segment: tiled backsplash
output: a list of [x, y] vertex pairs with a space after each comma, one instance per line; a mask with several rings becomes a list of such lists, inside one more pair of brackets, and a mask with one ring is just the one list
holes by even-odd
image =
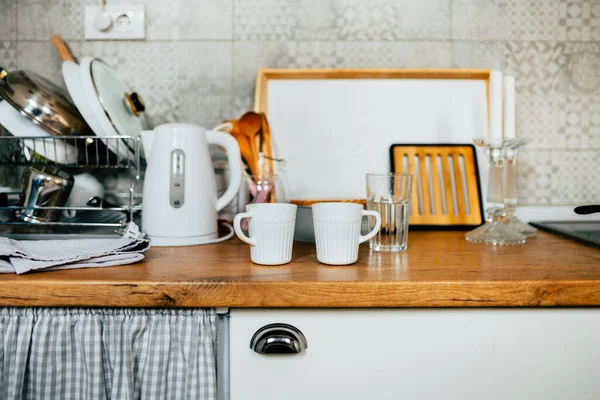
[[531, 140], [523, 152], [519, 173], [520, 194], [523, 204], [565, 205], [600, 201], [600, 112], [600, 0], [193, 0], [108, 0], [108, 4], [125, 3], [144, 3], [147, 15], [147, 40], [143, 42], [87, 42], [83, 40], [83, 8], [85, 4], [96, 4], [96, 0], [0, 0], [0, 65], [9, 68], [30, 69], [61, 83], [60, 61], [50, 42], [51, 34], [60, 33], [78, 57], [92, 55], [106, 59], [145, 97], [151, 124], [177, 120], [194, 122], [209, 127], [252, 108], [255, 75], [258, 67], [419, 67], [500, 68], [517, 76], [519, 133]]

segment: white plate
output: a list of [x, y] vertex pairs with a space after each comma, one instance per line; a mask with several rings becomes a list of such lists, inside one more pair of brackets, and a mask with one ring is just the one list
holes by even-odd
[[[471, 75], [459, 70], [442, 71], [444, 78], [440, 80], [440, 71], [362, 70], [342, 71], [346, 76], [335, 70], [318, 71], [264, 70], [258, 75], [256, 110], [267, 112], [276, 156], [287, 159], [287, 172], [291, 199], [365, 198], [365, 173], [390, 171], [390, 145], [397, 143], [472, 143], [473, 138], [487, 136], [487, 105], [486, 88], [489, 71], [472, 71]], [[478, 162], [484, 194], [487, 180], [487, 160], [478, 148]], [[429, 74], [436, 79], [424, 79]], [[468, 76], [479, 77], [463, 79]]]
[[[118, 93], [121, 93], [116, 101], [113, 96], [107, 96], [106, 93], [114, 95], [117, 90], [113, 85], [114, 81], [106, 79], [98, 86], [99, 82], [96, 82], [92, 72], [93, 63], [100, 63], [109, 66], [101, 60], [90, 57], [84, 57], [81, 61], [80, 68], [80, 81], [84, 98], [87, 99], [88, 108], [94, 116], [96, 129], [92, 128], [98, 137], [102, 137], [123, 135], [136, 137], [140, 135], [142, 128], [142, 124], [130, 126], [120, 124], [121, 111], [125, 109], [125, 105], [122, 102], [122, 96], [130, 90], [120, 81], [116, 75], [112, 76], [120, 85], [124, 89]], [[103, 141], [109, 149], [120, 157], [135, 161], [135, 153], [128, 147], [126, 142], [113, 139], [107, 139]], [[124, 131], [120, 131], [116, 128], [125, 126]], [[117, 119], [111, 121], [116, 115]], [[103, 84], [109, 87], [102, 87]]]
[[89, 126], [96, 135], [101, 137], [105, 135], [102, 130], [102, 129], [89, 105], [89, 102], [86, 97], [81, 82], [81, 74], [79, 65], [70, 61], [64, 61], [62, 67], [63, 78], [73, 102]]
[[26, 147], [45, 158], [60, 164], [76, 164], [78, 152], [76, 148], [72, 145], [59, 138], [52, 136], [42, 128], [36, 125], [5, 101], [0, 101], [0, 122], [13, 136], [20, 137], [31, 137], [50, 138], [48, 139], [23, 139], [23, 142]]

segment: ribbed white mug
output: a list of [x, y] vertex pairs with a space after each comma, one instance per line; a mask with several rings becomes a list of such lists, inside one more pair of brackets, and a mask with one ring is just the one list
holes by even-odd
[[[359, 245], [373, 237], [379, 230], [381, 226], [381, 218], [378, 212], [364, 210], [362, 205], [350, 203], [320, 203], [312, 205], [313, 218], [317, 251], [317, 258], [321, 263], [333, 265], [346, 265], [355, 263], [358, 259]], [[362, 220], [364, 216], [373, 216], [377, 220], [374, 229], [366, 235], [360, 235]]]
[[[277, 265], [286, 264], [291, 261], [292, 255], [293, 238], [296, 218], [297, 205], [276, 203], [263, 203], [261, 204], [250, 204], [246, 206], [246, 212], [236, 215], [234, 219], [234, 228], [235, 232], [240, 239], [251, 246], [251, 259], [254, 263], [264, 265]], [[241, 228], [241, 220], [248, 217], [249, 233], [249, 237], [244, 234]]]

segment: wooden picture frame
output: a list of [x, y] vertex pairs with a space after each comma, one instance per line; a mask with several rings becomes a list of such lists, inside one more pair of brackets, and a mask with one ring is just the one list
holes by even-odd
[[489, 88], [490, 74], [492, 70], [488, 69], [273, 69], [259, 68], [257, 75], [255, 93], [255, 103], [254, 108], [255, 112], [262, 112], [267, 113], [268, 85], [269, 80], [295, 79], [299, 80], [318, 79], [449, 79], [482, 80], [486, 80], [486, 92], [489, 111]]
[[[355, 199], [365, 195], [358, 186], [359, 175], [368, 172], [381, 172], [389, 169], [389, 161], [381, 162], [387, 156], [391, 143], [471, 143], [473, 138], [487, 135], [487, 124], [489, 117], [489, 91], [491, 70], [487, 69], [268, 69], [260, 68], [257, 74], [254, 109], [267, 115], [272, 129], [275, 154], [288, 160], [288, 171], [291, 184], [290, 198], [294, 200], [325, 199]], [[369, 126], [366, 145], [382, 156], [378, 163], [357, 150], [351, 157], [359, 157], [371, 171], [364, 171], [350, 164], [347, 155], [326, 164], [322, 162], [324, 154], [318, 155], [318, 151], [341, 146], [357, 149], [356, 136], [355, 127], [334, 125], [339, 137], [318, 135], [319, 150], [315, 153], [306, 143], [316, 143], [306, 136], [306, 142], [296, 143], [308, 132], [331, 129], [331, 120], [348, 122], [362, 111], [376, 120], [376, 115], [383, 115], [378, 128]], [[335, 181], [334, 177], [314, 174], [316, 167], [328, 171], [334, 168], [348, 168], [347, 180], [340, 183], [342, 191], [327, 186], [322, 180]], [[482, 177], [482, 192], [487, 188], [487, 165], [478, 161]], [[390, 125], [390, 115], [399, 111], [406, 113], [399, 125]], [[450, 122], [452, 127], [450, 131], [435, 128], [432, 120]], [[355, 99], [366, 99], [365, 95], [375, 97], [373, 108]], [[312, 112], [304, 121], [297, 121], [300, 110]], [[380, 135], [375, 129], [387, 129], [392, 126], [396, 133]], [[300, 160], [300, 154], [307, 154], [307, 161]], [[478, 148], [478, 159], [483, 159], [483, 155]], [[340, 132], [344, 132], [349, 140], [343, 139]], [[335, 96], [347, 93], [346, 99]], [[310, 100], [314, 93], [315, 99], [315, 104]], [[410, 109], [419, 110], [417, 116]], [[469, 121], [466, 128], [461, 121]], [[353, 83], [353, 79], [365, 81]], [[322, 88], [327, 101], [321, 95]], [[424, 136], [416, 130], [422, 129]], [[471, 104], [476, 105], [472, 112]], [[333, 155], [339, 157], [339, 151]], [[342, 109], [346, 114], [340, 115]]]

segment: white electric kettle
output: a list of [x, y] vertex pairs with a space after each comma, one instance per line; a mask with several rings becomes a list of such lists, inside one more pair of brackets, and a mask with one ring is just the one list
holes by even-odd
[[[142, 131], [141, 137], [148, 164], [144, 180], [142, 214], [142, 228], [154, 246], [180, 246], [201, 244], [213, 241], [218, 237], [217, 213], [233, 200], [239, 189], [242, 171], [239, 147], [235, 139], [229, 135], [219, 131], [209, 131], [199, 126], [181, 123], [169, 123], [157, 127], [152, 131]], [[221, 197], [217, 198], [215, 178], [209, 151], [208, 144], [218, 145], [226, 149], [230, 170], [230, 183]]]

